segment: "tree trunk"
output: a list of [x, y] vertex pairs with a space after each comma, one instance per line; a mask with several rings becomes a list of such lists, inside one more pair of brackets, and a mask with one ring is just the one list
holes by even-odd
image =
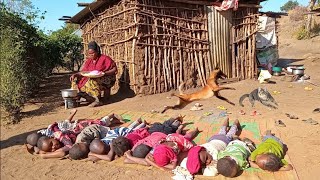
[[[308, 14], [307, 17], [306, 25], [305, 26], [307, 33], [307, 38], [310, 38], [311, 34], [312, 22], [312, 14]], [[307, 9], [309, 13], [311, 12], [315, 4], [316, 0], [310, 0], [309, 3], [308, 7]]]

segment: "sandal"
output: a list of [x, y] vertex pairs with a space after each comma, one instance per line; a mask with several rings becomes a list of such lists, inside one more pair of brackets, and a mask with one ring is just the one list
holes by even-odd
[[282, 127], [286, 127], [286, 126], [282, 120], [276, 120], [275, 122], [275, 126]]
[[200, 107], [194, 106], [189, 109], [192, 111], [199, 111], [203, 109], [202, 107]]
[[305, 121], [303, 122], [308, 123], [312, 125], [317, 125], [318, 123], [318, 121], [314, 120], [311, 118], [304, 120], [301, 121]]
[[252, 116], [261, 115], [259, 112], [255, 111], [254, 111], [249, 115]]
[[313, 110], [313, 113], [320, 113], [320, 108], [317, 108]]
[[240, 110], [239, 113], [241, 115], [245, 115], [246, 114], [244, 110]]
[[299, 119], [297, 116], [287, 113], [284, 114], [291, 119]]

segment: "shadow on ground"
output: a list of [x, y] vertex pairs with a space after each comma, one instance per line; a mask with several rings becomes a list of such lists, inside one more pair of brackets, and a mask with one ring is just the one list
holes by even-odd
[[34, 133], [40, 130], [39, 128], [38, 130], [34, 130], [29, 132], [27, 132], [17, 135], [11, 137], [5, 140], [1, 140], [0, 143], [0, 150], [10, 147], [18, 145], [22, 145], [26, 143], [26, 139], [29, 134]]
[[299, 66], [303, 66], [303, 64], [297, 64], [297, 62], [305, 60], [303, 59], [291, 59], [279, 58], [277, 64], [277, 66], [285, 68], [286, 67], [292, 65]]

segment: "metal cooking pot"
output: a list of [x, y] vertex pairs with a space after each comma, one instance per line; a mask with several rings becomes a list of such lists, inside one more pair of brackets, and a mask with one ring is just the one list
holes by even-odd
[[304, 75], [304, 70], [306, 69], [302, 67], [298, 67], [296, 68], [292, 68], [292, 71], [293, 75]]
[[72, 98], [77, 96], [78, 91], [73, 89], [65, 89], [61, 90], [62, 97], [65, 98]]

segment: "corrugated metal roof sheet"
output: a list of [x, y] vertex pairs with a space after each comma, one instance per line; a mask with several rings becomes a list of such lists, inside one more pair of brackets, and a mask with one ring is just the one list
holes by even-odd
[[70, 18], [69, 22], [77, 24], [80, 24], [83, 19], [92, 14], [92, 12], [93, 12], [98, 9], [105, 4], [107, 4], [111, 1], [109, 0], [97, 0], [99, 1], [95, 1], [91, 3], [90, 4], [90, 5], [85, 7], [84, 9], [79, 12], [71, 18]]

